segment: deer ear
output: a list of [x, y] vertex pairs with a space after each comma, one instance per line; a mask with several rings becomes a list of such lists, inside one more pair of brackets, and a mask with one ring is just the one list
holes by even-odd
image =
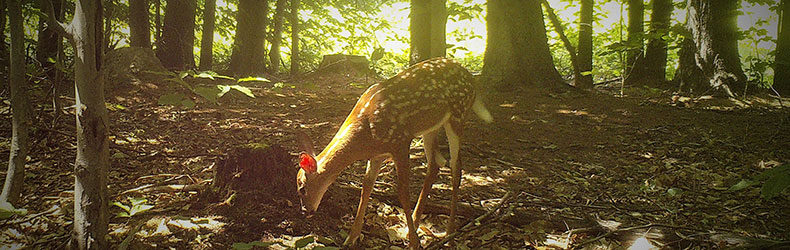
[[314, 152], [314, 145], [312, 141], [308, 135], [302, 130], [298, 130], [295, 132], [297, 141], [299, 145], [299, 149], [310, 155], [315, 155]]
[[299, 158], [300, 156], [299, 164], [300, 168], [301, 168], [308, 173], [315, 173], [317, 170], [317, 165], [316, 161], [313, 156], [308, 154], [304, 152], [301, 152]]

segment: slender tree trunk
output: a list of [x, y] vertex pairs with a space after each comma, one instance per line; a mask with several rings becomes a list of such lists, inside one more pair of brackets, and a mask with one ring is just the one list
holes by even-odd
[[556, 15], [554, 9], [550, 5], [547, 0], [541, 0], [542, 3], [548, 15], [547, 15], [552, 25], [569, 54], [574, 74], [574, 79], [578, 79], [582, 77], [581, 76], [579, 66], [579, 60], [577, 54], [577, 50], [571, 42], [565, 33], [563, 24], [561, 23], [559, 19]]
[[112, 29], [113, 31], [112, 23], [112, 19], [117, 4], [118, 6], [117, 0], [105, 0], [103, 5], [105, 8], [103, 11], [105, 20], [104, 21], [104, 32], [103, 36], [104, 40], [104, 51], [109, 51], [116, 47], [112, 43]]
[[201, 42], [200, 60], [200, 64], [199, 69], [203, 71], [211, 70], [213, 66], [213, 38], [214, 36], [215, 22], [216, 0], [205, 0], [204, 14], [203, 25], [203, 30]]
[[643, 0], [628, 0], [628, 30], [627, 43], [629, 48], [626, 54], [626, 75], [630, 74], [634, 65], [638, 58], [643, 56], [644, 36], [644, 5]]
[[773, 86], [783, 97], [790, 97], [790, 3], [786, 0], [781, 0], [780, 6], [781, 16], [778, 31], [778, 38], [776, 48], [774, 71], [775, 72]]
[[108, 244], [106, 239], [108, 223], [107, 173], [109, 163], [108, 117], [104, 95], [104, 81], [100, 73], [103, 54], [102, 0], [76, 0], [73, 20], [68, 26], [55, 20], [52, 10], [48, 10], [49, 24], [70, 40], [74, 50], [75, 106], [77, 141], [76, 147], [74, 199], [74, 218], [71, 244], [73, 249], [108, 249]]
[[695, 44], [698, 50], [695, 57], [698, 65], [703, 71], [710, 85], [709, 94], [735, 97], [736, 92], [744, 92], [746, 84], [746, 77], [741, 67], [738, 49], [738, 31], [737, 22], [738, 10], [740, 1], [736, 0], [689, 0], [688, 8], [689, 26], [692, 32]]
[[7, 6], [6, 0], [0, 0], [0, 74], [6, 77], [7, 73], [6, 71], [5, 73], [6, 58], [8, 55], [6, 48], [6, 44], [5, 42], [6, 38], [5, 34], [6, 20], [6, 4]]
[[194, 31], [196, 11], [196, 2], [192, 0], [168, 0], [166, 7], [161, 40], [156, 54], [164, 66], [169, 69], [185, 70], [194, 68], [195, 64], [193, 50], [195, 36]]
[[155, 34], [154, 39], [155, 37], [155, 43], [156, 43], [158, 47], [161, 39], [162, 30], [161, 13], [161, 1], [163, 0], [153, 0], [155, 5]]
[[444, 57], [446, 54], [446, 20], [447, 22], [446, 0], [411, 0], [410, 27], [410, 65], [435, 57]]
[[662, 38], [669, 32], [672, 12], [674, 8], [672, 0], [652, 0], [652, 10], [648, 42], [644, 57], [636, 61], [632, 73], [627, 76], [627, 84], [630, 85], [638, 81], [645, 85], [661, 88], [667, 87], [666, 82], [666, 69], [668, 42]]
[[292, 27], [292, 34], [291, 57], [291, 75], [295, 76], [300, 74], [300, 70], [299, 65], [300, 61], [299, 54], [299, 22], [298, 13], [300, 2], [300, 0], [291, 0], [291, 7], [290, 20]]
[[149, 7], [148, 0], [129, 0], [129, 18], [130, 40], [130, 45], [136, 47], [151, 48], [149, 14]]
[[589, 89], [593, 88], [592, 62], [593, 54], [593, 44], [592, 35], [593, 31], [592, 27], [593, 17], [593, 10], [594, 4], [593, 0], [582, 0], [581, 5], [579, 27], [579, 43], [578, 50], [579, 70], [575, 78], [575, 86], [584, 89]]
[[273, 38], [272, 39], [271, 46], [269, 54], [271, 66], [270, 67], [270, 72], [277, 74], [279, 70], [281, 59], [281, 54], [280, 49], [282, 41], [282, 37], [284, 18], [285, 13], [286, 9], [287, 0], [276, 0], [276, 10], [274, 16]]
[[[42, 66], [48, 77], [51, 80], [54, 75], [54, 63], [52, 62], [56, 58], [58, 45], [61, 41], [61, 38], [59, 34], [51, 28], [46, 25], [46, 20], [40, 18], [39, 23], [39, 29], [37, 45], [35, 52], [36, 54], [36, 59]], [[63, 15], [61, 0], [44, 0], [45, 3], [54, 6], [54, 11], [60, 21]]]
[[[704, 79], [705, 79], [703, 71], [696, 63], [695, 55], [698, 50], [692, 38], [686, 37], [681, 42], [681, 47], [679, 53], [678, 67], [673, 80], [673, 85], [677, 86], [678, 90], [682, 93], [700, 95], [707, 89]], [[690, 36], [690, 31], [688, 31], [688, 32]]]
[[21, 0], [8, 0], [8, 14], [10, 22], [11, 43], [10, 72], [9, 82], [11, 98], [12, 120], [12, 135], [7, 173], [2, 192], [0, 195], [0, 203], [4, 202], [8, 202], [15, 206], [19, 205], [24, 180], [26, 159], [29, 148], [28, 131], [30, 125], [30, 106], [28, 88], [25, 79], [24, 27], [22, 19]]
[[498, 87], [505, 89], [523, 86], [538, 88], [548, 88], [554, 90], [567, 87], [554, 65], [548, 45], [540, 2], [532, 0], [517, 0], [507, 2], [495, 0], [491, 0], [486, 3], [488, 12], [486, 17], [487, 33], [487, 46], [485, 52], [482, 74], [483, 81]]
[[233, 52], [231, 56], [230, 69], [235, 75], [240, 77], [263, 74], [265, 69], [265, 48], [264, 44], [265, 38], [265, 23], [268, 6], [267, 1], [255, 0], [240, 0], [238, 5], [236, 35], [233, 47]]

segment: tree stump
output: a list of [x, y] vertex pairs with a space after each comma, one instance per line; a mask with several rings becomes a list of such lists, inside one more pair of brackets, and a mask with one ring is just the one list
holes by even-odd
[[325, 55], [320, 63], [317, 71], [324, 73], [348, 73], [355, 72], [359, 74], [365, 74], [369, 72], [369, 63], [368, 59], [364, 56], [353, 55], [337, 54], [331, 55]]
[[237, 193], [265, 194], [270, 197], [292, 198], [296, 193], [296, 187], [295, 178], [297, 170], [293, 163], [292, 158], [288, 152], [279, 145], [248, 144], [237, 147], [229, 152], [225, 158], [218, 161], [215, 167], [213, 182], [206, 193], [211, 201], [224, 200]]

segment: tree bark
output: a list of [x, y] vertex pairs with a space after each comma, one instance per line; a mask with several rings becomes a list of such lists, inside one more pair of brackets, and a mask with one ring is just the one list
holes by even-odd
[[105, 0], [103, 6], [106, 8], [103, 10], [104, 20], [103, 38], [104, 44], [104, 51], [109, 51], [114, 49], [111, 38], [113, 26], [112, 25], [112, 18], [117, 5], [118, 5], [118, 0]]
[[300, 61], [299, 54], [299, 23], [298, 13], [300, 2], [300, 0], [291, 0], [291, 7], [290, 20], [292, 27], [291, 64], [291, 75], [295, 76], [300, 74], [300, 70], [299, 65]]
[[[681, 42], [681, 47], [679, 53], [678, 67], [673, 80], [673, 85], [676, 86], [681, 93], [690, 94], [701, 94], [707, 88], [704, 82], [705, 78], [702, 70], [696, 63], [695, 55], [698, 50], [692, 38], [687, 36]], [[688, 31], [688, 35], [690, 36], [690, 31]]]
[[6, 6], [7, 4], [5, 0], [1, 0], [0, 3], [0, 72], [4, 76], [8, 74], [5, 72], [6, 58], [8, 55], [6, 48], [6, 44], [5, 42], [6, 38], [5, 34], [6, 20]]
[[100, 73], [103, 54], [102, 0], [76, 0], [72, 23], [68, 25], [58, 22], [51, 8], [48, 9], [49, 24], [63, 35], [69, 38], [74, 49], [75, 107], [77, 139], [76, 147], [74, 201], [74, 219], [71, 244], [73, 249], [108, 249], [108, 244], [106, 239], [108, 223], [107, 171], [109, 164], [108, 116], [104, 95], [104, 81]]
[[268, 5], [266, 0], [240, 0], [238, 5], [236, 34], [230, 64], [230, 68], [236, 77], [242, 77], [263, 74], [265, 69], [265, 48], [264, 44], [265, 38], [265, 22], [267, 14]]
[[790, 96], [790, 3], [786, 0], [781, 0], [780, 6], [781, 16], [780, 24], [778, 28], [778, 38], [776, 46], [776, 50], [774, 70], [774, 78], [773, 87], [778, 93], [784, 97]]
[[[54, 63], [50, 60], [57, 58], [58, 49], [58, 45], [61, 41], [61, 38], [59, 34], [51, 28], [46, 25], [46, 20], [40, 18], [39, 23], [39, 29], [37, 45], [35, 52], [36, 54], [36, 59], [42, 66], [50, 79], [54, 74]], [[63, 16], [62, 5], [62, 0], [43, 0], [47, 4], [51, 4], [54, 8], [55, 15], [58, 20], [62, 20]]]
[[196, 11], [196, 1], [190, 0], [168, 0], [165, 11], [164, 23], [161, 40], [156, 52], [157, 56], [165, 67], [169, 69], [183, 70], [195, 68], [195, 64], [193, 50], [195, 36], [194, 31]]
[[130, 45], [136, 47], [151, 48], [149, 14], [149, 9], [148, 0], [129, 0], [129, 18], [130, 40]]
[[643, 0], [628, 0], [628, 19], [629, 17], [628, 26], [628, 34], [627, 39], [628, 49], [626, 55], [626, 75], [630, 74], [634, 65], [638, 58], [643, 56], [644, 36], [644, 5]]
[[444, 57], [446, 54], [446, 23], [447, 19], [446, 0], [411, 0], [410, 27], [410, 65], [435, 57]]
[[154, 40], [158, 48], [158, 44], [160, 43], [162, 31], [161, 12], [161, 1], [163, 0], [153, 0], [155, 5], [155, 33]]
[[8, 202], [15, 206], [19, 205], [20, 196], [23, 188], [25, 164], [29, 148], [29, 142], [30, 112], [29, 91], [25, 79], [25, 59], [24, 36], [24, 29], [22, 17], [21, 0], [8, 0], [8, 14], [10, 23], [11, 47], [9, 84], [10, 88], [12, 116], [12, 135], [7, 173], [2, 192], [0, 195], [0, 203], [4, 202]]
[[487, 33], [487, 46], [485, 52], [482, 74], [483, 81], [503, 89], [523, 86], [541, 88], [549, 88], [555, 90], [567, 86], [554, 66], [548, 45], [540, 2], [531, 0], [521, 0], [509, 2], [490, 0], [486, 3], [488, 12], [486, 17]]
[[735, 97], [737, 91], [744, 91], [746, 84], [746, 77], [741, 67], [738, 49], [738, 31], [737, 22], [738, 10], [740, 1], [736, 0], [689, 0], [688, 11], [689, 20], [688, 25], [692, 32], [697, 51], [695, 56], [697, 65], [702, 69], [706, 79], [710, 84], [710, 94], [721, 96]]
[[663, 38], [669, 31], [672, 12], [674, 8], [672, 0], [652, 0], [652, 6], [651, 21], [649, 27], [648, 42], [644, 57], [637, 60], [632, 73], [627, 76], [626, 84], [630, 85], [637, 81], [645, 85], [660, 88], [666, 88], [666, 69], [668, 42]]
[[287, 0], [277, 0], [276, 5], [276, 10], [274, 16], [273, 38], [272, 39], [271, 46], [269, 54], [270, 60], [270, 72], [275, 74], [279, 72], [279, 69], [281, 61], [281, 54], [280, 49], [282, 42], [282, 36], [284, 19], [286, 8]]
[[203, 15], [203, 21], [201, 45], [200, 56], [200, 64], [199, 69], [202, 71], [211, 70], [213, 66], [213, 41], [215, 26], [215, 22], [216, 0], [205, 0], [205, 3]]
[[575, 81], [575, 86], [584, 89], [592, 89], [593, 87], [592, 62], [593, 54], [593, 44], [592, 35], [593, 31], [592, 27], [593, 17], [593, 10], [594, 4], [593, 0], [582, 0], [581, 5], [579, 27], [579, 43], [578, 50], [579, 72], [576, 72]]

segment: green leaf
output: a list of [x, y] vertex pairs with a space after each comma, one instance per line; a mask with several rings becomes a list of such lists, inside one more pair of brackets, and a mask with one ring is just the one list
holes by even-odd
[[248, 82], [269, 82], [271, 81], [267, 79], [262, 77], [245, 77], [237, 80], [237, 83]]
[[128, 158], [128, 155], [125, 154], [121, 152], [117, 152], [115, 153], [110, 157], [113, 159], [123, 159]]
[[124, 211], [122, 212], [120, 212], [116, 214], [117, 217], [128, 218], [132, 216], [128, 214], [130, 213], [128, 213]]
[[778, 166], [767, 170], [758, 175], [753, 179], [755, 180], [765, 180], [770, 178], [780, 173], [781, 172], [790, 172], [790, 164], [786, 164], [784, 165]]
[[190, 109], [195, 107], [196, 105], [196, 103], [190, 99], [185, 99], [181, 101], [181, 104], [182, 106]]
[[148, 201], [144, 198], [131, 198], [130, 196], [129, 200], [133, 206], [136, 205], [142, 204]]
[[480, 237], [480, 240], [485, 241], [491, 240], [493, 238], [498, 234], [499, 234], [499, 231], [497, 230], [492, 230], [492, 231]]
[[231, 88], [231, 87], [227, 85], [217, 85], [217, 88], [221, 91], [219, 92], [221, 93], [217, 94], [218, 98], [223, 96], [232, 89]]
[[148, 210], [149, 210], [155, 206], [152, 205], [137, 205], [133, 206], [129, 213], [130, 215], [131, 216], [135, 216], [133, 215], [139, 214]]
[[206, 79], [215, 80], [214, 76], [206, 72], [200, 72], [202, 73], [192, 76], [196, 78], [201, 78]]
[[230, 88], [234, 89], [246, 95], [251, 98], [255, 98], [255, 96], [249, 88], [243, 86], [237, 85], [230, 85]]
[[184, 95], [179, 93], [174, 93], [172, 94], [168, 94], [160, 96], [158, 100], [158, 104], [161, 105], [179, 105], [184, 97]]
[[130, 209], [130, 207], [125, 205], [117, 201], [110, 204], [118, 207], [126, 211], [129, 211]]
[[27, 209], [18, 209], [13, 207], [13, 205], [7, 202], [2, 201], [1, 203], [0, 201], [0, 219], [4, 219], [9, 218], [14, 215], [23, 215], [27, 214]]
[[312, 236], [307, 236], [296, 241], [294, 245], [295, 248], [303, 248], [309, 244], [313, 242], [314, 242], [315, 238]]
[[779, 172], [764, 183], [761, 190], [762, 197], [765, 199], [770, 199], [779, 195], [779, 194], [790, 186], [790, 173], [786, 172]]
[[216, 103], [220, 93], [220, 89], [215, 86], [216, 87], [204, 87], [200, 86], [202, 87], [196, 87], [193, 91], [207, 100]]
[[727, 190], [731, 191], [738, 191], [759, 183], [758, 181], [742, 179], [741, 181], [736, 184], [732, 186]]
[[681, 190], [677, 188], [670, 188], [667, 190], [667, 194], [671, 197], [673, 197], [679, 194], [680, 194]]

